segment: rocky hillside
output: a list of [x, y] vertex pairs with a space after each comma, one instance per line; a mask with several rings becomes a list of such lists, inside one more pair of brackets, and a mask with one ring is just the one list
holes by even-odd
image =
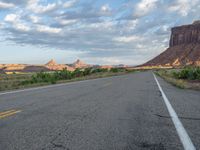
[[153, 59], [149, 61], [143, 65], [141, 66], [147, 66], [172, 67], [176, 67], [188, 65], [196, 65], [200, 66], [200, 21], [195, 21], [193, 24], [180, 26], [172, 28], [171, 36], [169, 44], [169, 48], [165, 51]]

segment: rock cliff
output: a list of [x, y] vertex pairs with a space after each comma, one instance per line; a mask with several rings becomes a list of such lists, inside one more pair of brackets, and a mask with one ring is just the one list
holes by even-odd
[[195, 44], [199, 43], [200, 45], [200, 23], [199, 21], [195, 21], [194, 23], [190, 25], [186, 25], [172, 28], [171, 32], [172, 30], [170, 41], [170, 47], [177, 46], [175, 45], [188, 44], [193, 44], [191, 43]]
[[143, 65], [141, 66], [152, 66], [171, 67], [176, 67], [188, 65], [195, 65], [199, 66], [200, 64], [200, 21], [195, 21], [193, 24], [176, 27], [172, 28], [171, 32], [171, 36], [169, 44], [169, 48], [165, 51], [153, 59], [149, 61]]

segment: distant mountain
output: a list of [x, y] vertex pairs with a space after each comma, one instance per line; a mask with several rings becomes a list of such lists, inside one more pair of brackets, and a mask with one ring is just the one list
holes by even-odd
[[49, 71], [57, 71], [65, 69], [69, 71], [73, 71], [77, 68], [83, 69], [86, 68], [90, 67], [97, 68], [107, 68], [105, 69], [118, 68], [116, 67], [120, 68], [127, 67], [127, 66], [122, 64], [118, 65], [90, 65], [79, 59], [74, 62], [75, 63], [69, 64], [59, 64], [53, 59], [52, 59], [45, 64], [43, 65], [37, 65], [19, 64], [0, 64], [0, 73], [5, 73], [22, 72], [32, 72]]
[[48, 69], [53, 71], [66, 69], [67, 70], [72, 71], [76, 70], [74, 68], [64, 64], [57, 64], [55, 60], [51, 59], [48, 63], [46, 63], [45, 67], [48, 68]]
[[147, 66], [156, 67], [178, 67], [188, 65], [193, 65], [200, 66], [200, 21], [195, 21], [193, 24], [180, 26], [172, 28], [172, 31], [168, 49], [153, 59], [142, 65], [141, 64], [142, 67]]
[[48, 66], [52, 66], [57, 65], [56, 61], [53, 59], [52, 59], [47, 63], [44, 65]]
[[78, 60], [75, 61], [72, 65], [72, 67], [77, 68], [84, 68], [91, 67], [91, 65], [85, 63], [85, 62], [78, 59]]

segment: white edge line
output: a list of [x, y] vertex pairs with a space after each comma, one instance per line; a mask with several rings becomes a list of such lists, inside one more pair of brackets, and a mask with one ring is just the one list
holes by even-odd
[[179, 119], [175, 111], [169, 101], [163, 90], [158, 81], [155, 75], [153, 74], [155, 80], [161, 93], [167, 108], [171, 118], [175, 127], [181, 142], [182, 142], [183, 146], [185, 150], [196, 150], [196, 149], [192, 142], [183, 125]]
[[38, 87], [30, 88], [19, 90], [4, 92], [0, 93], [0, 96], [3, 95], [18, 93], [28, 91], [32, 91], [41, 89], [45, 89], [55, 87], [63, 86], [68, 85], [72, 85], [78, 83], [88, 82], [97, 80], [106, 79], [112, 78], [114, 77], [118, 77], [116, 76], [111, 76], [113, 77], [109, 77], [101, 78], [91, 79], [79, 81], [74, 81], [66, 83], [62, 83], [53, 85], [42, 86]]

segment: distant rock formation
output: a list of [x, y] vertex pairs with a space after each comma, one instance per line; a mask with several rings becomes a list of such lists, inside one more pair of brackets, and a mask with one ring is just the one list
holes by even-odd
[[114, 67], [111, 65], [103, 65], [98, 68], [105, 69], [110, 69]]
[[48, 66], [52, 66], [57, 65], [56, 61], [53, 59], [52, 59], [47, 63], [44, 65]]
[[67, 70], [72, 71], [76, 70], [74, 68], [64, 64], [57, 64], [55, 60], [51, 59], [53, 60], [51, 60], [45, 65], [46, 69], [47, 67], [48, 69], [53, 71], [66, 69]]
[[108, 69], [115, 68], [124, 68], [128, 66], [122, 64], [118, 65], [113, 65], [115, 66], [109, 65], [91, 65], [87, 64], [79, 59], [77, 60], [72, 64], [66, 65], [68, 64], [59, 64], [53, 59], [50, 60], [50, 61], [43, 65], [36, 65], [18, 64], [0, 64], [0, 73], [5, 73], [22, 72], [32, 72], [49, 71], [59, 71], [65, 69], [69, 71], [73, 71], [78, 68], [82, 69], [90, 67], [97, 68], [104, 68]]
[[172, 28], [171, 36], [169, 44], [169, 48], [165, 51], [153, 59], [142, 65], [143, 66], [150, 66], [169, 67], [176, 67], [188, 65], [195, 65], [200, 66], [200, 21], [195, 21], [193, 24], [180, 26]]
[[19, 64], [7, 64], [6, 66], [6, 64], [2, 66], [2, 68], [3, 70], [9, 72], [7, 71], [12, 71], [15, 70], [13, 71], [23, 70], [26, 66], [27, 65]]
[[92, 66], [90, 65], [89, 65], [82, 61], [78, 59], [78, 60], [73, 63], [72, 66], [72, 67], [77, 68], [86, 68]]

